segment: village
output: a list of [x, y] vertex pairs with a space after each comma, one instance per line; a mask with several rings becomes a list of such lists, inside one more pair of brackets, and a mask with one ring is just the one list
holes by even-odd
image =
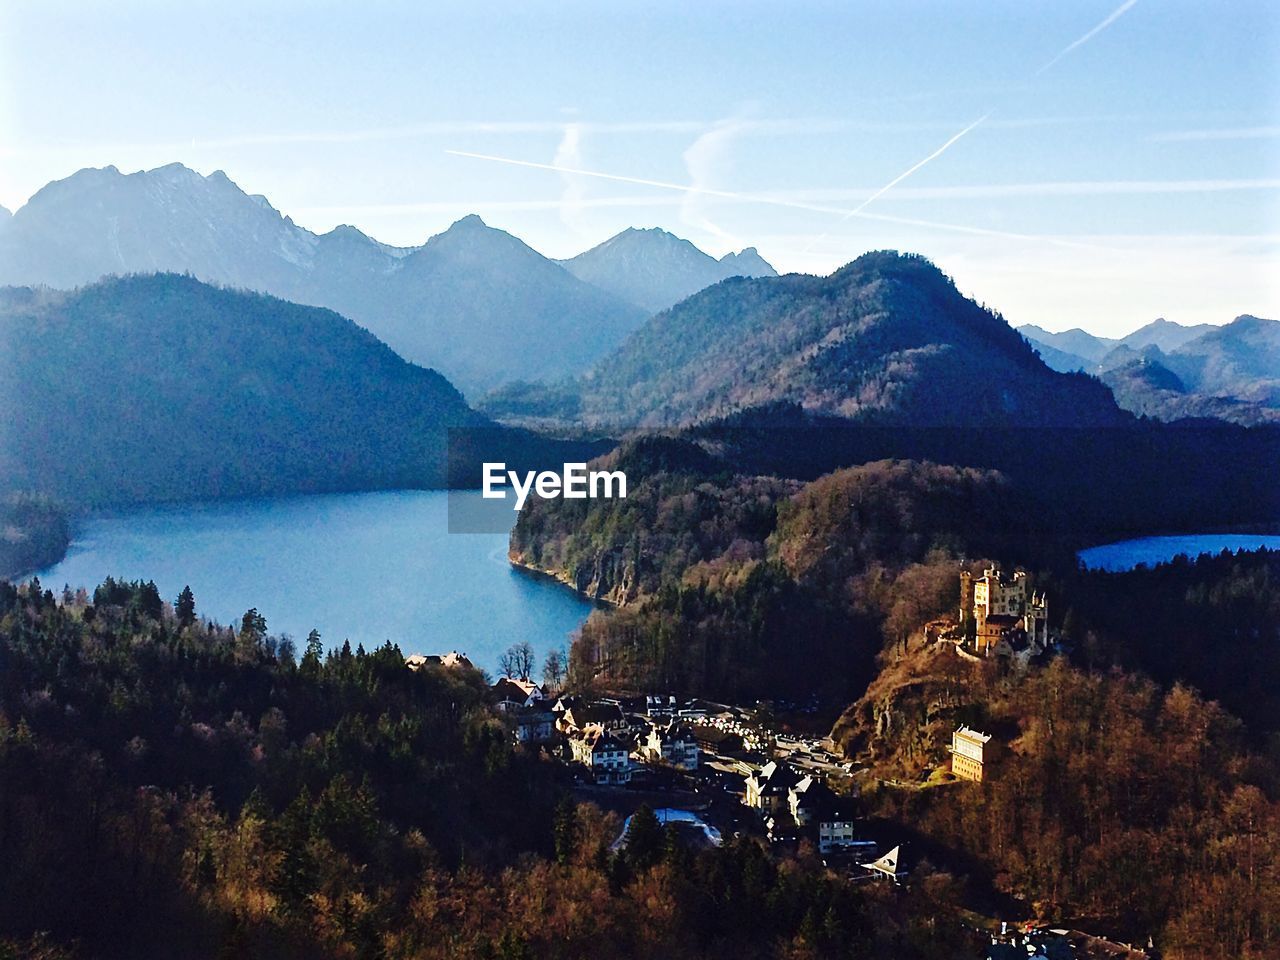
[[[719, 845], [731, 837], [759, 836], [779, 855], [812, 848], [829, 870], [855, 881], [905, 884], [920, 858], [910, 839], [869, 818], [860, 799], [863, 785], [872, 777], [880, 788], [911, 789], [984, 782], [1012, 760], [994, 735], [958, 722], [952, 729], [945, 753], [924, 784], [875, 778], [871, 764], [842, 757], [831, 738], [795, 732], [775, 719], [774, 704], [733, 705], [660, 693], [585, 696], [549, 689], [529, 678], [533, 661], [528, 655], [505, 661], [523, 667], [491, 684], [492, 705], [516, 744], [560, 765], [576, 796], [618, 813], [625, 821], [614, 848], [624, 846], [631, 816], [643, 807], [653, 811], [661, 825], [675, 827], [685, 843]], [[955, 614], [923, 625], [919, 641], [966, 662], [992, 661], [1001, 669], [1020, 671], [1057, 650], [1057, 639], [1049, 629], [1047, 596], [1033, 590], [1026, 572], [987, 567], [980, 577], [961, 570]], [[988, 957], [1154, 957], [1158, 954], [1069, 929], [995, 923]], [[408, 657], [411, 669], [431, 661], [445, 667], [471, 664], [455, 651], [439, 657]]]

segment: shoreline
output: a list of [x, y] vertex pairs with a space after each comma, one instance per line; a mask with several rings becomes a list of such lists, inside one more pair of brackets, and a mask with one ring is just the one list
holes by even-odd
[[578, 596], [605, 609], [620, 609], [623, 605], [612, 599], [602, 596], [594, 596], [582, 590], [563, 573], [543, 568], [530, 563], [508, 550], [507, 560], [510, 566], [515, 570], [532, 577], [554, 581], [572, 591]]

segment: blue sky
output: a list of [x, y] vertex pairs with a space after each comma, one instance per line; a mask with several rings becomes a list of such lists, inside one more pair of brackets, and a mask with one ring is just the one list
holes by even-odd
[[1182, 322], [1223, 322], [1244, 311], [1280, 317], [1280, 6], [1261, 2], [1214, 4], [1153, 0], [758, 3], [236, 3], [6, 1], [0, 14], [0, 202], [14, 210], [41, 185], [85, 166], [116, 165], [126, 172], [179, 160], [207, 174], [218, 168], [311, 230], [350, 222], [386, 243], [416, 244], [472, 211], [553, 256], [569, 256], [629, 225], [663, 226], [716, 254], [753, 244], [782, 270], [829, 271], [868, 249], [891, 247], [925, 253], [953, 275], [964, 291], [1003, 311], [1011, 322], [1116, 334], [1161, 315]]

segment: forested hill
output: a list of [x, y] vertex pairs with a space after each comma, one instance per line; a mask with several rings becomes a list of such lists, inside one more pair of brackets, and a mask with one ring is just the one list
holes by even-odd
[[923, 257], [884, 251], [866, 254], [828, 277], [792, 275], [777, 278], [733, 279], [709, 288], [651, 319], [582, 380], [583, 411], [590, 420], [645, 425], [685, 423], [771, 402], [792, 401], [812, 410], [869, 422], [929, 426], [956, 425], [1091, 426], [1121, 424], [1127, 420], [1105, 387], [1086, 376], [1059, 374], [1045, 366], [1024, 339], [999, 316], [961, 295], [950, 279]]
[[184, 276], [161, 274], [108, 280], [67, 293], [13, 287], [0, 294], [0, 407], [7, 411], [0, 436], [0, 477], [8, 488], [37, 490], [75, 502], [92, 503], [443, 485], [447, 428], [486, 424], [442, 375], [406, 362], [371, 334], [332, 311], [299, 306], [267, 296], [215, 288]]

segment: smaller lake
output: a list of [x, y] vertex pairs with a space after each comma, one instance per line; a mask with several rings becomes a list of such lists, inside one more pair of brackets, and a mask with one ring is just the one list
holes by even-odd
[[1252, 534], [1189, 534], [1183, 535], [1146, 537], [1097, 546], [1079, 552], [1078, 557], [1088, 568], [1116, 572], [1120, 572], [1132, 569], [1140, 564], [1151, 566], [1183, 554], [1193, 558], [1203, 554], [1217, 554], [1223, 551], [1255, 550], [1263, 547], [1280, 551], [1280, 535]]
[[58, 592], [64, 584], [92, 589], [108, 575], [129, 580], [154, 580], [164, 598], [172, 603], [185, 584], [191, 585], [199, 615], [237, 627], [246, 609], [258, 608], [272, 634], [288, 634], [300, 648], [312, 627], [318, 629], [327, 647], [363, 643], [368, 650], [390, 639], [406, 654], [461, 651], [479, 667], [495, 673], [498, 657], [514, 642], [528, 639], [537, 652], [537, 670], [550, 649], [565, 647], [595, 605], [553, 580], [516, 570], [507, 561], [508, 535], [448, 533], [449, 494], [442, 491], [396, 491], [141, 507], [92, 516], [82, 523], [63, 561], [37, 573], [45, 586]]

